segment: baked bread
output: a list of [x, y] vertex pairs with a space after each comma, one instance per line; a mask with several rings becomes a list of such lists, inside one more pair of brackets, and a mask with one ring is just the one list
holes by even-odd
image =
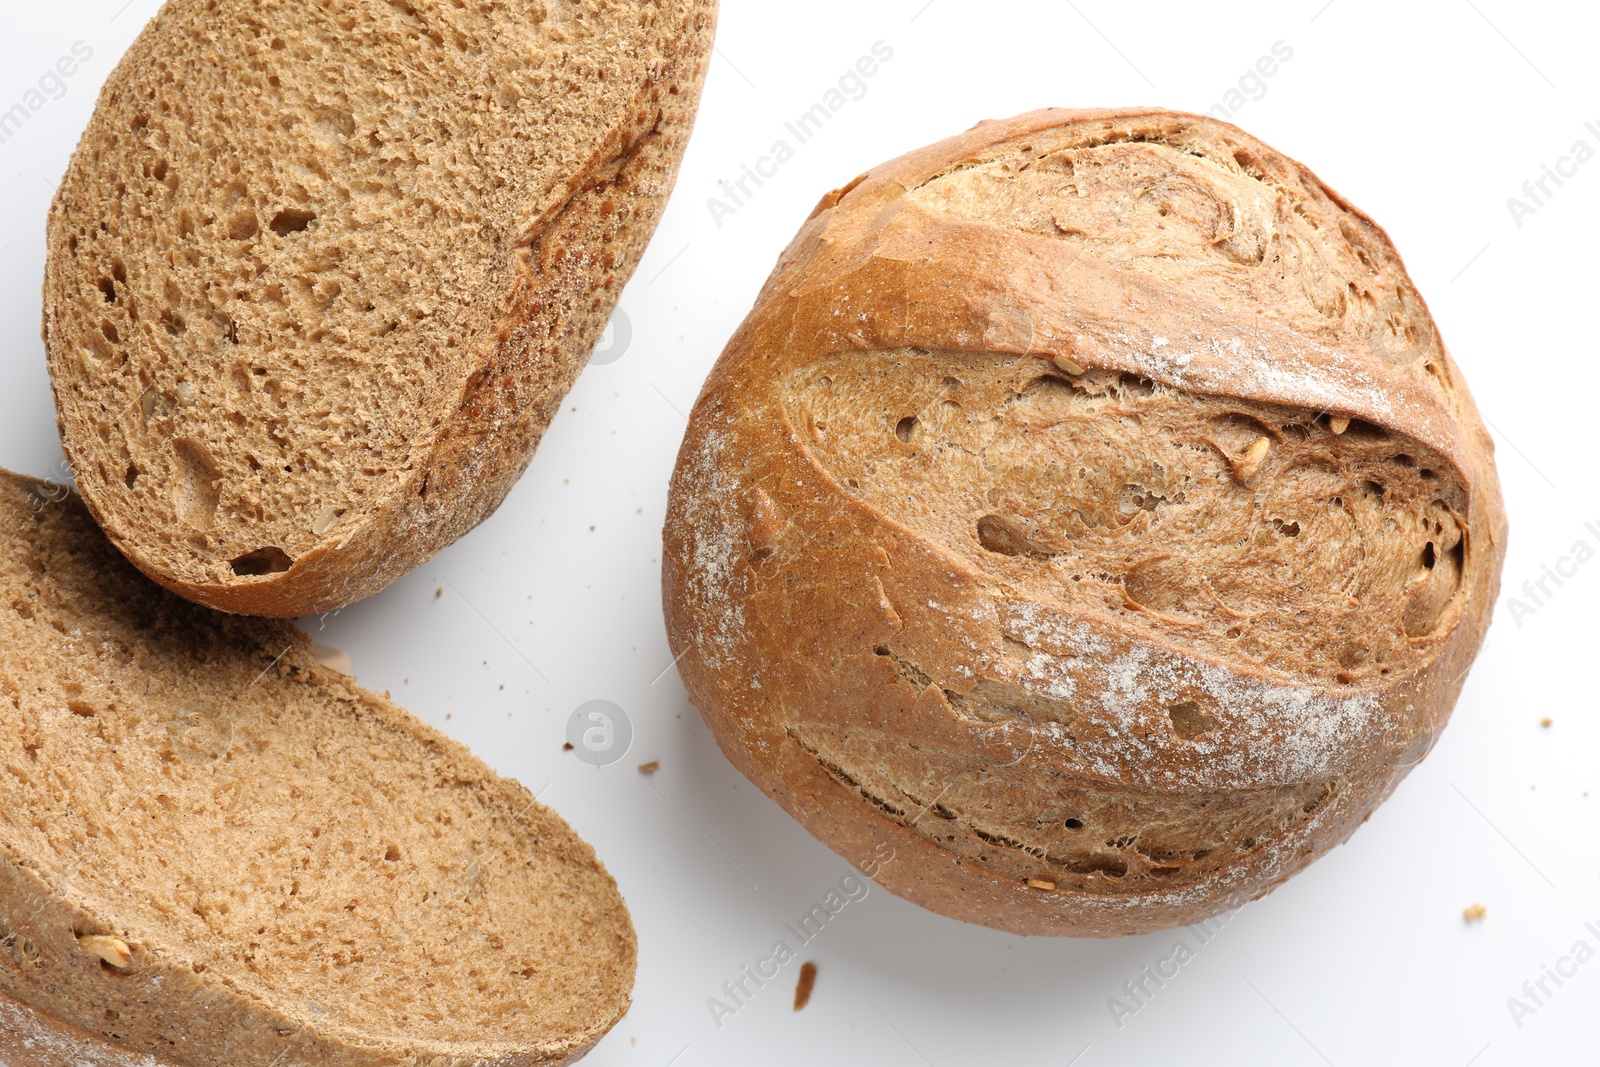
[[14, 1067], [90, 1062], [299, 1067], [491, 1062], [505, 1066], [568, 1063], [589, 1049], [627, 1011], [637, 958], [634, 930], [616, 886], [589, 846], [518, 783], [499, 777], [462, 747], [313, 659], [308, 639], [289, 624], [228, 616], [191, 604], [147, 582], [109, 546], [75, 496], [0, 472], [0, 998], [0, 1060]]
[[483, 521], [506, 495], [592, 349], [653, 231], [685, 147], [711, 46], [716, 0], [466, 3], [456, 0], [169, 0], [112, 73], [49, 214], [44, 331], [61, 432], [79, 490], [111, 540], [148, 576], [188, 598], [232, 612], [283, 617], [330, 610], [383, 588]]
[[1120, 935], [1187, 923], [1259, 896], [1350, 835], [1429, 748], [1447, 717], [1489, 621], [1507, 536], [1490, 443], [1460, 375], [1384, 232], [1305, 169], [1231, 125], [1192, 115], [1137, 109], [1042, 112], [993, 123], [881, 166], [824, 199], [788, 250], [704, 387], [679, 457], [665, 529], [664, 592], [669, 633], [689, 693], [732, 762], [827, 844], [858, 865], [876, 858], [886, 888], [942, 914], [1023, 934]]

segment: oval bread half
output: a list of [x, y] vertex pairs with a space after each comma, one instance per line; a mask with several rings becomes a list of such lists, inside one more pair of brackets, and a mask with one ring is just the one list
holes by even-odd
[[659, 218], [689, 135], [712, 38], [716, 0], [508, 0], [486, 3], [451, 0], [169, 0], [113, 72], [56, 197], [49, 219], [44, 331], [61, 432], [77, 485], [110, 540], [150, 577], [190, 599], [232, 612], [283, 617], [331, 610], [383, 588], [483, 521], [508, 493], [600, 335]]
[[315, 661], [308, 638], [290, 624], [218, 614], [162, 590], [138, 574], [106, 542], [74, 494], [0, 471], [0, 1030], [0, 1058], [16, 1067], [134, 1064], [347, 1067], [487, 1062], [511, 1067], [569, 1063], [583, 1054], [628, 1011], [636, 963], [635, 932], [618, 888], [587, 843], [529, 793], [402, 709]]

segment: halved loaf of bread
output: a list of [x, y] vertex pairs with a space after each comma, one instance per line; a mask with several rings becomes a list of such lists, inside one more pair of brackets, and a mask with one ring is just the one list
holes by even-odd
[[[0, 472], [0, 996], [0, 1020], [40, 1031], [34, 1049], [68, 1048], [74, 1057], [150, 1056], [177, 1065], [374, 1065], [487, 1062], [522, 1066], [568, 1062], [590, 1048], [627, 1011], [636, 961], [636, 941], [624, 901], [590, 847], [520, 784], [498, 776], [454, 742], [312, 659], [308, 638], [288, 624], [222, 615], [149, 584], [110, 547], [74, 495]], [[10, 1067], [30, 1065], [29, 1057], [0, 1043]]]
[[492, 514], [515, 481], [604, 327], [658, 220], [689, 134], [713, 34], [716, 0], [464, 3], [459, 0], [170, 0], [112, 73], [57, 196], [49, 220], [44, 330], [61, 431], [79, 491], [110, 538], [144, 573], [188, 598], [232, 612], [286, 617], [328, 610], [379, 590]]
[[722, 356], [694, 410], [676, 470], [664, 541], [668, 632], [690, 695], [733, 762], [824, 841], [905, 897], [945, 914], [1024, 934], [1121, 935], [1191, 922], [1258, 897], [1349, 836], [1427, 752], [1443, 727], [1491, 618], [1507, 537], [1490, 438], [1422, 300], [1385, 232], [1294, 161], [1225, 122], [1151, 109], [1039, 112], [989, 124], [882, 165], [821, 201]]

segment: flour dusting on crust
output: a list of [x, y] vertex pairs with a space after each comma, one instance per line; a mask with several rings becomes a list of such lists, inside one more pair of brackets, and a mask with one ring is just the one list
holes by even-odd
[[742, 601], [734, 594], [735, 566], [741, 555], [742, 530], [735, 513], [742, 484], [735, 464], [724, 455], [727, 435], [709, 430], [700, 440], [690, 464], [684, 469], [686, 494], [683, 504], [692, 538], [691, 602], [702, 605], [709, 625], [696, 633], [700, 653], [708, 667], [718, 671], [729, 664], [743, 638], [745, 621]]

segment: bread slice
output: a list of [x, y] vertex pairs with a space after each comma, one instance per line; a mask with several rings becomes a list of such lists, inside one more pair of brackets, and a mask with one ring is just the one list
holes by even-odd
[[457, 744], [312, 659], [308, 638], [288, 624], [221, 615], [151, 585], [111, 549], [75, 496], [0, 472], [0, 994], [14, 1002], [0, 1017], [46, 1017], [38, 1026], [69, 1044], [75, 1027], [96, 1045], [180, 1065], [493, 1063], [511, 1065], [564, 1063], [584, 1053], [627, 1011], [636, 962], [635, 932], [616, 886], [587, 844], [521, 785], [497, 775]]
[[169, 0], [113, 72], [56, 197], [49, 220], [44, 330], [61, 431], [79, 490], [110, 538], [144, 573], [188, 598], [233, 612], [288, 617], [331, 609], [383, 588], [488, 517], [510, 489], [599, 336], [659, 217], [689, 134], [713, 34], [716, 0], [466, 3], [461, 0]]
[[1138, 108], [1101, 111], [1048, 110], [990, 123], [880, 166], [818, 204], [720, 359], [694, 410], [680, 454], [665, 526], [664, 587], [669, 634], [687, 690], [732, 761], [817, 836], [896, 893], [944, 914], [1022, 934], [1119, 935], [1195, 922], [1261, 895], [1349, 836], [1435, 743], [1491, 620], [1508, 532], [1488, 432], [1396, 250], [1382, 230], [1299, 164], [1233, 126], [1200, 116]]

